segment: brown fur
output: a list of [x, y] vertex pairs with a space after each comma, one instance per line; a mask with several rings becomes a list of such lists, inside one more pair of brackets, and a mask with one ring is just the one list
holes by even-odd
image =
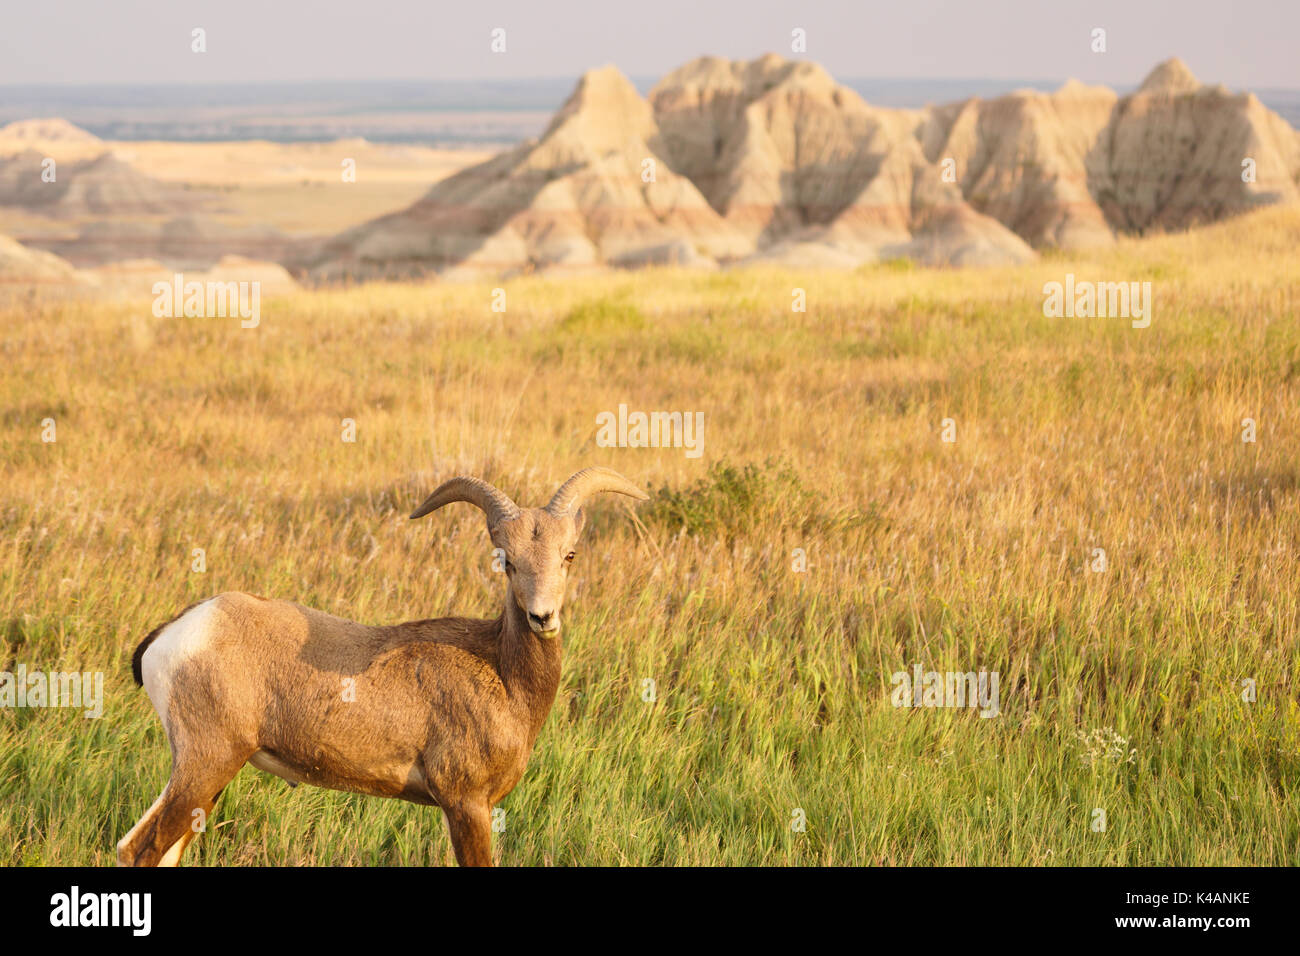
[[[451, 617], [384, 626], [367, 626], [294, 604], [230, 591], [213, 599], [205, 640], [183, 659], [159, 658], [151, 667], [167, 669], [166, 727], [173, 754], [173, 774], [158, 802], [119, 844], [119, 862], [135, 866], [177, 861], [191, 838], [195, 809], [209, 814], [219, 792], [247, 761], [293, 781], [442, 807], [458, 860], [463, 865], [492, 865], [490, 811], [519, 781], [558, 688], [562, 655], [558, 625], [569, 561], [582, 527], [582, 515], [527, 509], [499, 519], [488, 531], [508, 559], [506, 607], [495, 621]], [[151, 633], [135, 652], [134, 670], [140, 683], [148, 652], [166, 626]]]

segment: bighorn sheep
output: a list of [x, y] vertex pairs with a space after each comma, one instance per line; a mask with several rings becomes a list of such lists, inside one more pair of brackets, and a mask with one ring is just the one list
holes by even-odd
[[561, 669], [560, 614], [568, 571], [584, 521], [582, 501], [598, 492], [615, 492], [643, 500], [649, 497], [616, 471], [589, 467], [570, 477], [542, 509], [521, 509], [503, 493], [481, 479], [457, 476], [441, 485], [410, 516], [417, 519], [453, 502], [469, 502], [485, 512], [490, 540], [505, 553], [506, 607], [495, 621], [450, 617], [385, 626], [366, 626], [287, 602], [230, 591], [194, 605], [148, 635], [135, 651], [132, 671], [159, 714], [172, 750], [172, 774], [162, 794], [117, 846], [122, 865], [175, 865], [219, 795], [245, 762], [289, 781], [440, 806], [460, 865], [491, 865], [491, 809], [517, 785], [556, 693]]

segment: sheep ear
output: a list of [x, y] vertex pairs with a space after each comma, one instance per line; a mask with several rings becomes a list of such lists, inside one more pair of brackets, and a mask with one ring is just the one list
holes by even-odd
[[585, 526], [586, 520], [585, 510], [580, 508], [574, 516], [574, 521], [577, 535], [581, 535], [582, 532]]

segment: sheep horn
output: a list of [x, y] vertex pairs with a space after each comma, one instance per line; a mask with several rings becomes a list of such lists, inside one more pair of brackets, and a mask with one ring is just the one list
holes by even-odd
[[410, 515], [411, 519], [420, 518], [450, 503], [461, 501], [477, 505], [486, 515], [489, 528], [503, 520], [515, 519], [520, 513], [520, 509], [508, 496], [487, 482], [474, 477], [458, 476], [443, 483]]
[[613, 492], [627, 495], [640, 500], [647, 500], [649, 496], [623, 476], [611, 469], [600, 467], [590, 467], [577, 472], [560, 487], [544, 510], [556, 517], [566, 514], [579, 507], [588, 496], [603, 492]]

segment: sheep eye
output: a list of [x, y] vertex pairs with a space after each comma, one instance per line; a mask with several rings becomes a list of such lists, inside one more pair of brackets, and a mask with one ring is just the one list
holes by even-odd
[[569, 552], [565, 557], [565, 562], [571, 562], [575, 559], [576, 555], [574, 552]]

